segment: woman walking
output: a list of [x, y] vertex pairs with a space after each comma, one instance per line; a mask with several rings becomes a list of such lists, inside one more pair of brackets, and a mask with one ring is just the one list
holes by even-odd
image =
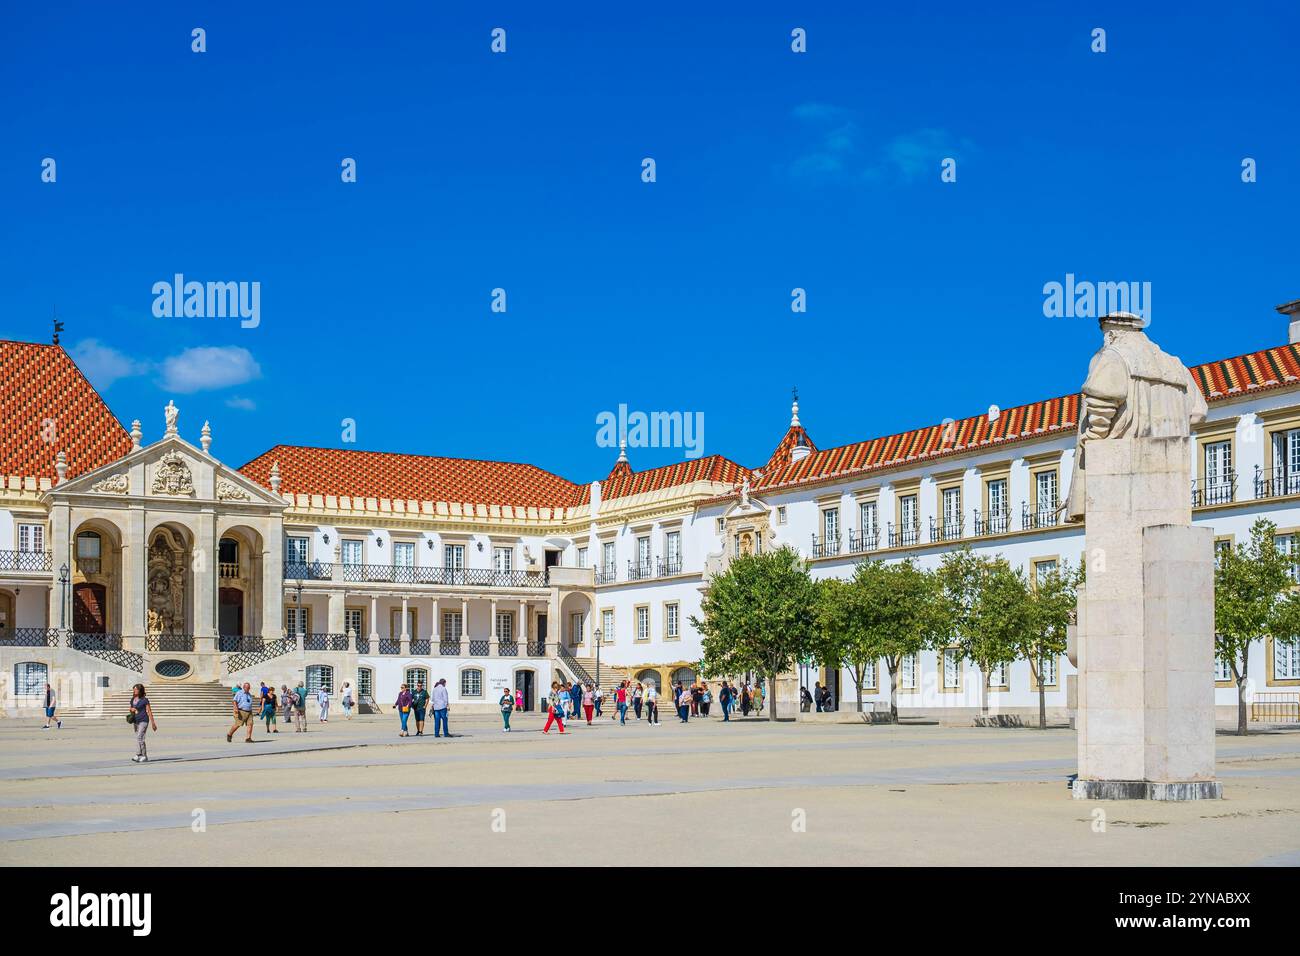
[[657, 703], [658, 693], [657, 687], [654, 683], [650, 683], [645, 689], [644, 699], [645, 697], [646, 717], [648, 725], [658, 726], [658, 707]]
[[353, 691], [349, 682], [345, 682], [341, 692], [341, 703], [345, 715], [345, 719], [350, 720], [352, 717], [352, 711], [354, 704]]
[[498, 703], [501, 713], [503, 721], [503, 732], [511, 732], [510, 721], [511, 713], [514, 708], [514, 696], [507, 687], [504, 691]]
[[752, 701], [749, 684], [746, 682], [742, 685], [741, 692], [741, 709], [742, 717], [747, 717], [752, 705]]
[[565, 733], [563, 720], [564, 714], [564, 706], [563, 699], [568, 695], [562, 693], [559, 682], [553, 682], [551, 692], [548, 698], [548, 718], [543, 729], [543, 734], [548, 734], [553, 722], [558, 724], [560, 734]]
[[277, 697], [273, 687], [263, 687], [261, 716], [264, 722], [265, 728], [268, 733], [278, 733], [276, 726], [276, 719]]
[[408, 729], [408, 722], [412, 707], [412, 697], [407, 684], [403, 683], [394, 705], [399, 713], [401, 728], [399, 736], [404, 737], [409, 736]]
[[583, 690], [582, 702], [583, 710], [585, 714], [587, 724], [591, 726], [595, 703], [595, 696], [592, 686], [589, 682]]
[[149, 701], [143, 684], [135, 684], [132, 691], [131, 710], [130, 714], [135, 731], [137, 752], [132, 758], [133, 762], [148, 762], [145, 739], [147, 730], [151, 728], [156, 732], [157, 728]]
[[690, 690], [679, 683], [677, 686], [677, 703], [678, 713], [682, 723], [689, 723], [691, 699]]
[[700, 700], [700, 711], [702, 716], [708, 718], [710, 711], [710, 707], [712, 700], [711, 692], [706, 684], [702, 690]]
[[644, 689], [642, 684], [638, 682], [632, 696], [632, 701], [636, 719], [640, 720], [642, 716], [642, 711], [644, 695]]

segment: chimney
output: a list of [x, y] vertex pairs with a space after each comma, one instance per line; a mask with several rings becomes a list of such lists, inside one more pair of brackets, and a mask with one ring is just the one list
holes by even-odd
[[1300, 298], [1276, 307], [1276, 311], [1289, 317], [1289, 343], [1294, 344], [1300, 343]]

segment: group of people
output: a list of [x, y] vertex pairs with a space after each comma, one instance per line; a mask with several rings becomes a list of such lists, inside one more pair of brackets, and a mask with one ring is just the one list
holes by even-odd
[[[549, 733], [552, 724], [558, 725], [560, 734], [565, 732], [564, 721], [584, 717], [588, 725], [601, 716], [605, 698], [604, 692], [591, 683], [563, 682], [552, 682], [543, 733]], [[659, 693], [655, 684], [622, 680], [611, 694], [616, 710], [609, 717], [625, 726], [629, 711], [639, 720], [645, 719], [649, 725], [659, 726], [658, 711]], [[688, 686], [679, 680], [672, 686], [671, 699], [680, 720], [685, 724], [692, 717], [709, 717], [714, 695], [707, 684], [696, 682]], [[746, 681], [737, 686], [725, 679], [716, 696], [725, 722], [738, 708], [744, 716], [762, 711], [763, 689]], [[502, 696], [502, 713], [508, 730], [507, 699], [512, 697], [507, 690]], [[517, 691], [516, 709], [522, 709], [522, 691]]]
[[[246, 729], [245, 742], [252, 743], [255, 719], [262, 719], [267, 733], [278, 734], [277, 715], [281, 711], [286, 725], [293, 724], [295, 732], [306, 732], [306, 712], [309, 693], [301, 681], [293, 690], [282, 684], [278, 695], [274, 687], [261, 682], [258, 694], [254, 697], [250, 683], [232, 686], [233, 723], [227, 734], [227, 741], [231, 742], [239, 729]], [[331, 693], [323, 686], [317, 690], [318, 721], [323, 723], [328, 721]], [[351, 719], [356, 697], [349, 682], [345, 682], [340, 692], [341, 703], [347, 719]]]
[[815, 681], [815, 690], [810, 693], [806, 686], [801, 686], [800, 690], [801, 696], [801, 710], [808, 713], [815, 705], [816, 713], [833, 712], [835, 708], [833, 695], [829, 688]]
[[428, 711], [432, 709], [434, 720], [434, 738], [450, 737], [448, 720], [449, 706], [449, 695], [445, 679], [440, 679], [433, 685], [432, 692], [426, 691], [423, 681], [417, 681], [414, 692], [406, 682], [402, 684], [394, 705], [400, 720], [400, 737], [410, 736], [409, 722], [413, 715], [415, 722], [415, 736], [423, 736]]

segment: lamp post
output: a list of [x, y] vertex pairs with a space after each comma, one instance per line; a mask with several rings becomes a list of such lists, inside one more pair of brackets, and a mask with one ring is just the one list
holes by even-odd
[[66, 562], [61, 565], [59, 573], [59, 582], [61, 586], [60, 629], [61, 630], [66, 630], [66, 619], [67, 589], [70, 579], [70, 569]]
[[603, 634], [602, 630], [598, 625], [595, 629], [593, 634], [596, 646], [596, 690], [599, 691], [600, 685], [600, 673], [601, 669], [600, 662], [601, 645], [603, 641]]

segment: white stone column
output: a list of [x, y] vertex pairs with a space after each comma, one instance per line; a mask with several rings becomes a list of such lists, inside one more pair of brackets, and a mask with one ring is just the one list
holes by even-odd
[[262, 634], [265, 640], [278, 638], [283, 624], [283, 536], [278, 517], [273, 523], [269, 521], [261, 523], [258, 529], [263, 541], [262, 562]]
[[121, 554], [121, 565], [118, 572], [118, 583], [122, 591], [121, 618], [120, 625], [123, 636], [130, 636], [137, 639], [129, 649], [138, 651], [143, 649], [143, 638], [147, 634], [145, 581], [147, 568], [146, 513], [142, 508], [133, 507], [128, 512], [126, 533]]
[[408, 615], [409, 599], [408, 595], [403, 594], [401, 600], [401, 618], [400, 651], [401, 655], [405, 656], [409, 656], [410, 652], [410, 642], [411, 636], [409, 632]]
[[[194, 531], [196, 551], [201, 550], [203, 555], [202, 562], [195, 562], [191, 554], [191, 577], [194, 593], [194, 612], [193, 631], [196, 641], [195, 648], [197, 652], [211, 652], [215, 650], [213, 643], [216, 634], [217, 616], [219, 565], [219, 552], [215, 514], [209, 509], [199, 514]], [[203, 570], [194, 571], [196, 566]]]
[[460, 653], [463, 655], [468, 655], [469, 651], [468, 643], [471, 639], [470, 624], [468, 612], [468, 603], [467, 599], [462, 598], [461, 602], [462, 622], [462, 629]]
[[[377, 596], [372, 595], [370, 601], [370, 637], [372, 641], [377, 641], [379, 637], [377, 613]], [[377, 654], [378, 650], [376, 647], [375, 651]]]
[[499, 656], [499, 648], [496, 627], [497, 601], [494, 597], [490, 602], [489, 627], [489, 656]]
[[344, 632], [345, 624], [345, 597], [344, 592], [337, 590], [331, 590], [328, 594], [328, 608], [327, 629], [329, 633], [340, 634]]

